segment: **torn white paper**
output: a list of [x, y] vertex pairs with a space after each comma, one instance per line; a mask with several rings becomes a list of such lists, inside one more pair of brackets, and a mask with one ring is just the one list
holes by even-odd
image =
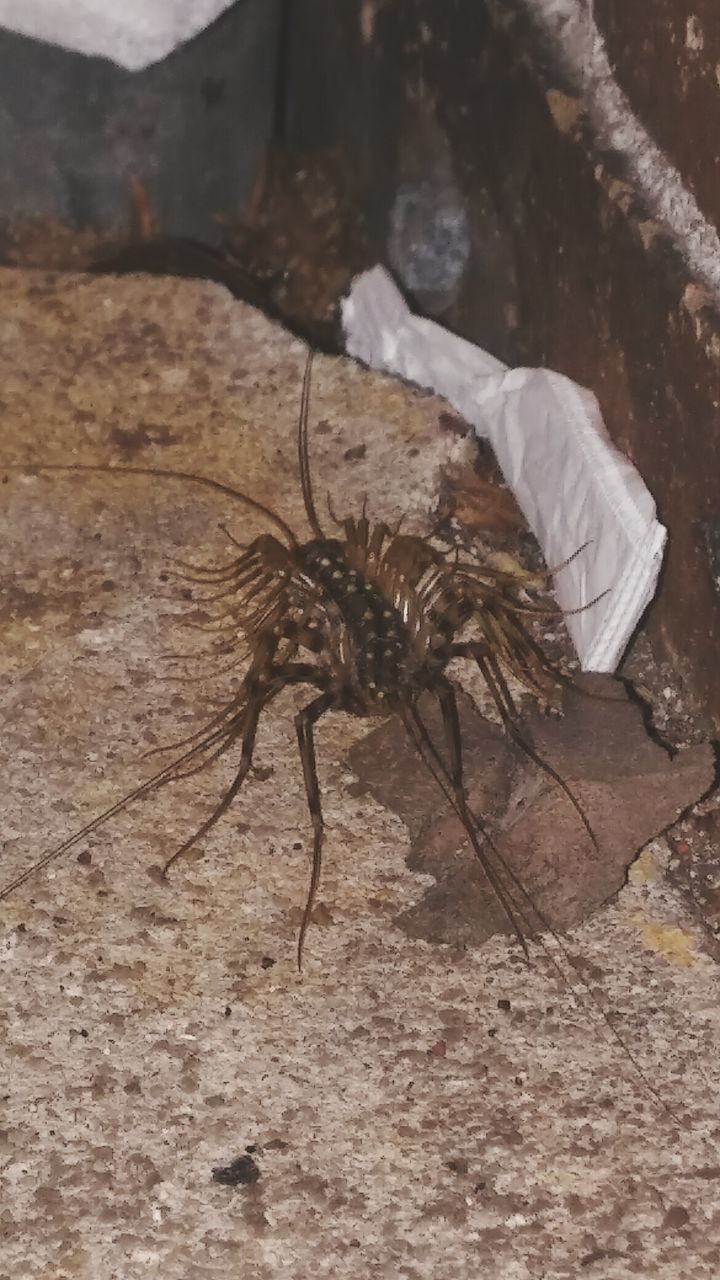
[[413, 315], [386, 270], [377, 266], [356, 279], [342, 309], [347, 352], [372, 367], [385, 370], [441, 394], [492, 444], [501, 468], [550, 566], [559, 565], [584, 547], [555, 577], [556, 594], [584, 671], [614, 671], [641, 615], [654, 594], [667, 532], [657, 521], [654, 501], [634, 466], [610, 443], [595, 396], [559, 373], [540, 369], [510, 369], [488, 353], [427, 320]]
[[0, 0], [0, 25], [18, 33], [88, 55], [102, 56], [131, 71], [140, 70], [162, 59], [174, 49], [200, 32], [232, 4], [233, 0], [123, 0], [122, 5], [110, 0]]

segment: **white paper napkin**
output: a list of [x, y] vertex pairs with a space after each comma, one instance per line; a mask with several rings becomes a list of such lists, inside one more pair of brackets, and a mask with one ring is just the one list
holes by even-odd
[[666, 539], [666, 529], [657, 522], [655, 504], [636, 468], [610, 443], [595, 395], [558, 373], [541, 369], [511, 369], [478, 347], [449, 333], [434, 322], [413, 315], [386, 270], [378, 266], [356, 278], [342, 308], [347, 352], [372, 367], [391, 372], [442, 395], [492, 445], [505, 478], [541, 547], [549, 567], [563, 563], [587, 542], [585, 549], [555, 575], [556, 596], [562, 609], [570, 611], [603, 597], [578, 613], [568, 613], [566, 623], [584, 671], [614, 671], [640, 617], [654, 594]]

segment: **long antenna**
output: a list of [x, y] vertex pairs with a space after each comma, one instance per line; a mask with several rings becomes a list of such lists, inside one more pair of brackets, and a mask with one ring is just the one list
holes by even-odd
[[19, 471], [27, 473], [46, 471], [65, 473], [79, 472], [116, 475], [123, 475], [127, 474], [167, 478], [193, 482], [215, 490], [242, 502], [268, 519], [283, 535], [294, 548], [299, 541], [290, 526], [275, 512], [268, 506], [227, 484], [213, 478], [188, 472], [162, 468], [81, 464], [54, 464], [29, 462], [25, 464], [8, 464], [0, 467], [0, 471]]
[[315, 536], [322, 540], [325, 535], [320, 525], [314, 502], [309, 461], [308, 440], [308, 419], [311, 372], [314, 352], [309, 349], [304, 373], [298, 429], [298, 455], [302, 494], [308, 521]]

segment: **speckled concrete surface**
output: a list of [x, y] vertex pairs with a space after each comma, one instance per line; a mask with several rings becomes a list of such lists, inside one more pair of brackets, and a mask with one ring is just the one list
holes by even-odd
[[[528, 971], [506, 938], [463, 953], [406, 937], [392, 920], [419, 899], [429, 880], [406, 869], [407, 833], [399, 819], [354, 790], [346, 753], [368, 726], [335, 715], [318, 732], [319, 765], [328, 827], [326, 873], [302, 977], [295, 969], [295, 938], [307, 880], [308, 825], [292, 721], [298, 691], [283, 695], [263, 719], [253, 777], [224, 823], [166, 884], [157, 883], [157, 865], [209, 810], [224, 773], [190, 779], [139, 804], [2, 903], [2, 1277], [98, 1280], [317, 1277], [526, 1280], [590, 1277], [715, 1277], [720, 1269], [717, 974], [679, 900], [664, 886], [659, 850], [646, 852], [618, 902], [575, 930], [568, 942], [587, 982], [666, 1102], [687, 1124], [676, 1124], [645, 1088], [576, 978], [577, 999], [542, 954]], [[158, 680], [161, 652], [186, 648], [162, 557], [221, 554], [227, 546], [219, 520], [244, 539], [260, 526], [220, 497], [168, 483], [9, 475], [2, 489], [2, 882], [151, 771], [143, 751], [191, 732], [214, 687]], [[293, 437], [303, 356], [300, 345], [216, 288], [185, 282], [54, 278], [0, 274], [1, 463], [37, 458], [183, 467], [235, 480], [300, 524]], [[439, 466], [464, 446], [438, 427], [439, 404], [338, 361], [319, 360], [313, 389], [314, 456], [319, 488], [346, 510], [367, 490], [374, 513], [392, 519], [406, 507], [418, 528], [431, 510]], [[211, 1176], [250, 1149], [260, 1177], [249, 1185], [223, 1186]]]

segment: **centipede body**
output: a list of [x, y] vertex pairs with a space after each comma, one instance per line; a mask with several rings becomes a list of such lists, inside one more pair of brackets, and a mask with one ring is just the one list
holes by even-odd
[[[271, 703], [289, 686], [299, 692], [295, 726], [312, 841], [312, 874], [297, 943], [300, 960], [316, 897], [324, 851], [326, 864], [332, 856], [332, 830], [326, 833], [316, 759], [315, 726], [338, 711], [364, 720], [395, 714], [406, 730], [409, 751], [419, 752], [438, 787], [438, 800], [454, 808], [487, 877], [488, 892], [497, 895], [524, 950], [533, 908], [524, 889], [498, 860], [480, 814], [472, 813], [467, 803], [455, 694], [447, 669], [452, 659], [463, 658], [476, 668], [509, 736], [520, 740], [518, 714], [511, 687], [520, 687], [542, 702], [555, 700], [559, 677], [528, 632], [524, 618], [532, 607], [533, 580], [507, 575], [436, 544], [427, 534], [412, 534], [374, 514], [372, 494], [353, 493], [343, 509], [318, 516], [322, 483], [311, 471], [308, 443], [308, 372], [298, 435], [297, 467], [307, 527], [287, 520], [265, 488], [261, 500], [251, 499], [254, 530], [265, 522], [268, 532], [243, 537], [243, 520], [230, 524], [232, 552], [208, 563], [197, 545], [179, 571], [190, 576], [192, 589], [209, 594], [208, 611], [215, 609], [212, 644], [239, 662], [238, 649], [247, 650], [247, 667], [232, 693], [170, 762], [4, 886], [5, 895], [71, 849], [83, 844], [133, 800], [151, 796], [162, 786], [188, 777], [190, 787], [203, 786], [205, 766], [223, 759], [231, 778], [206, 818], [178, 847], [169, 849], [168, 867], [205, 837], [228, 812], [242, 814], [242, 792], [253, 762], [257, 731]], [[236, 490], [236, 478], [228, 468], [202, 478], [166, 466], [116, 466], [88, 461], [45, 463], [36, 455], [9, 468], [10, 473], [35, 468], [51, 482], [90, 484], [91, 476], [104, 477], [104, 504], [111, 508], [110, 489], [123, 484], [125, 473], [179, 488], [196, 482], [226, 497], [225, 518], [237, 496], [239, 512], [248, 496]], [[421, 693], [435, 698], [441, 713], [441, 741], [430, 738], [418, 706]], [[567, 791], [579, 824], [588, 825], [581, 808]], [[563, 779], [547, 770], [555, 786], [564, 787]]]
[[[517, 578], [441, 551], [428, 540], [369, 520], [364, 507], [361, 517], [329, 515], [339, 534], [330, 537], [318, 518], [310, 466], [308, 427], [312, 356], [305, 369], [298, 428], [298, 470], [310, 538], [303, 541], [277, 512], [222, 481], [164, 468], [124, 467], [119, 473], [147, 475], [175, 482], [194, 482], [229, 496], [266, 519], [276, 532], [262, 534], [221, 565], [183, 564], [179, 576], [212, 589], [209, 600], [219, 605], [221, 615], [214, 620], [228, 649], [242, 642], [249, 653], [249, 666], [238, 691], [202, 728], [179, 745], [186, 748], [177, 758], [47, 854], [3, 890], [7, 894], [125, 808], [132, 801], [182, 777], [196, 774], [232, 750], [239, 751], [235, 775], [208, 817], [167, 859], [166, 871], [217, 824], [239, 794], [252, 766], [258, 725], [263, 712], [287, 685], [305, 685], [314, 695], [297, 714], [295, 724], [313, 836], [312, 874], [298, 942], [298, 964], [319, 885], [324, 839], [324, 822], [315, 755], [314, 727], [325, 714], [335, 710], [366, 718], [390, 713], [400, 716], [412, 745], [421, 754], [446, 799], [457, 812], [487, 878], [524, 950], [525, 907], [492, 860], [493, 841], [467, 806], [456, 693], [445, 671], [453, 658], [468, 658], [478, 667], [505, 727], [567, 792], [589, 834], [594, 838], [584, 813], [560, 777], [525, 744], [516, 727], [517, 712], [507, 680], [508, 674], [537, 697], [549, 698], [559, 678], [523, 625], [522, 615], [533, 609], [519, 599]], [[422, 693], [436, 696], [444, 725], [445, 754], [432, 742], [417, 706]], [[109, 469], [85, 464], [43, 464], [40, 470], [96, 474]]]
[[[209, 1172], [257, 1141], [261, 1174], [252, 1225], [235, 1196], [224, 1245], [261, 1270], [279, 1239], [276, 1226], [257, 1231], [261, 1206], [304, 1219], [289, 1247], [319, 1211], [347, 1258], [347, 1241], [373, 1239], [379, 1220], [386, 1231], [376, 1265], [386, 1265], [398, 1189], [406, 1222], [427, 1224], [430, 1269], [447, 1265], [446, 1241], [466, 1261], [469, 1233], [488, 1229], [487, 1212], [526, 1214], [548, 1228], [551, 1263], [572, 1272], [588, 1253], [587, 1235], [614, 1247], [608, 1221], [636, 1227], [647, 1250], [693, 1247], [663, 1226], [665, 1205], [689, 1205], [692, 1224], [711, 1220], [713, 1183], [684, 1173], [713, 1167], [713, 1157], [689, 1134], [673, 1140], [590, 1017], [580, 1015], [535, 948], [530, 972], [505, 939], [463, 952], [412, 940], [390, 922], [420, 895], [417, 877], [405, 869], [407, 841], [396, 818], [344, 787], [343, 745], [368, 722], [328, 710], [315, 729], [319, 781], [326, 821], [322, 892], [327, 918], [310, 922], [302, 978], [294, 974], [293, 945], [304, 900], [313, 838], [292, 716], [322, 691], [295, 685], [261, 714], [253, 776], [191, 860], [162, 887], [145, 872], [190, 834], [236, 771], [236, 743], [217, 764], [133, 807], [97, 844], [93, 835], [3, 904], [10, 969], [5, 984], [13, 1056], [7, 1129], [18, 1119], [16, 1158], [30, 1176], [15, 1184], [25, 1230], [36, 1238], [16, 1265], [54, 1267], [60, 1226], [84, 1232], [92, 1271], [126, 1263], [121, 1212], [170, 1271], [204, 1263], [207, 1249]], [[182, 583], [176, 624], [168, 619], [174, 606], [149, 599], [170, 554], [213, 567], [236, 560], [256, 537], [281, 534], [212, 495], [179, 511], [190, 487], [161, 480], [10, 475], [4, 493], [23, 502], [10, 567], [19, 589], [37, 589], [29, 570], [49, 563], [58, 580], [48, 616], [26, 600], [25, 663], [10, 673], [14, 691], [3, 732], [14, 776], [4, 782], [19, 808], [4, 831], [3, 868], [18, 870], [150, 770], [137, 759], [142, 749], [191, 732], [206, 696], [204, 663], [187, 665], [193, 684], [155, 683], [155, 677], [186, 671], [158, 662], [163, 649], [193, 649], [179, 626], [225, 606], [190, 602]], [[680, 973], [640, 947], [621, 913], [611, 910], [568, 941], [601, 982], [617, 1023], [661, 1086], [680, 1066], [680, 1109], [713, 1117], [711, 1024], [695, 1021], [691, 1046], [682, 1034], [696, 989], [713, 991], [701, 968]], [[342, 457], [358, 440], [323, 396], [324, 365], [317, 372], [310, 426], [317, 509], [328, 538], [345, 541], [325, 514], [328, 487], [337, 517], [360, 519], [365, 490], [369, 522], [395, 527], [403, 504], [385, 501], [387, 460], [369, 436], [367, 472]], [[228, 431], [220, 446], [195, 400], [194, 423], [169, 425], [185, 448], [150, 448], [125, 461], [200, 470], [244, 487], [250, 443]], [[283, 367], [286, 430], [270, 437], [268, 473], [277, 467], [279, 495], [256, 468], [249, 490], [277, 507], [305, 545], [314, 539], [286, 497], [298, 492], [289, 401], [297, 398], [303, 360], [294, 347]], [[115, 462], [102, 427], [50, 437], [38, 413], [38, 448], [19, 438], [13, 461]], [[190, 1188], [180, 1199], [158, 1199], [163, 1226], [150, 1221], [149, 1176]], [[492, 1225], [480, 1265], [515, 1255], [517, 1232], [502, 1246]], [[350, 370], [352, 396], [372, 401], [367, 415], [382, 418], [381, 397]], [[95, 1203], [114, 1235], [109, 1255], [86, 1207]], [[408, 433], [391, 429], [398, 472], [408, 451]], [[579, 1196], [548, 1180], [558, 1168], [574, 1180]], [[83, 534], [66, 534], [63, 511], [78, 512]], [[233, 548], [214, 526], [221, 518], [244, 548]], [[308, 1199], [298, 1200], [298, 1164], [308, 1176]], [[261, 366], [265, 382], [281, 381], [269, 358]], [[36, 713], [46, 719], [45, 738], [34, 743]], [[321, 1237], [326, 1265], [344, 1265]], [[197, 584], [197, 594], [218, 594], [226, 584]], [[319, 656], [308, 648], [296, 656], [316, 667]], [[628, 1166], [636, 1170], [636, 1192], [628, 1193]], [[246, 667], [240, 662], [228, 677], [239, 684]], [[173, 578], [155, 590], [176, 595]], [[231, 392], [234, 418], [243, 388]], [[431, 520], [409, 524], [427, 534]], [[113, 420], [122, 423], [122, 394]], [[469, 1174], [447, 1167], [459, 1159]]]

